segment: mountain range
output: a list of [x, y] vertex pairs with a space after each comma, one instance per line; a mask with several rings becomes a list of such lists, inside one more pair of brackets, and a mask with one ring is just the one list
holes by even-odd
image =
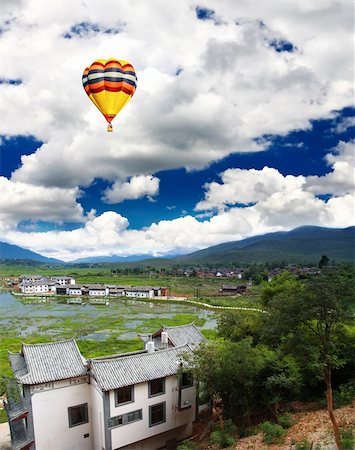
[[242, 240], [224, 243], [185, 255], [166, 258], [153, 258], [149, 255], [134, 255], [123, 257], [118, 255], [87, 258], [81, 258], [68, 263], [52, 258], [48, 258], [26, 249], [0, 241], [0, 260], [11, 260], [23, 263], [25, 259], [47, 264], [79, 264], [116, 263], [122, 265], [136, 263], [140, 266], [146, 264], [154, 266], [154, 262], [160, 265], [220, 263], [229, 263], [233, 262], [244, 263], [263, 263], [273, 261], [286, 261], [292, 263], [301, 262], [308, 262], [317, 263], [322, 255], [326, 255], [329, 259], [337, 261], [355, 261], [355, 226], [342, 229], [326, 228], [310, 226], [304, 226], [290, 231], [270, 233], [247, 238]]

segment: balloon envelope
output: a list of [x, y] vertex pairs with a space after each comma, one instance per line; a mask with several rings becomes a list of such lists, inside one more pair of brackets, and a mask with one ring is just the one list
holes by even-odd
[[132, 65], [127, 61], [111, 58], [107, 60], [100, 59], [93, 62], [90, 66], [85, 69], [82, 77], [82, 81], [85, 91], [91, 100], [104, 116], [110, 125], [113, 119], [131, 99], [135, 92], [137, 79], [135, 71]]

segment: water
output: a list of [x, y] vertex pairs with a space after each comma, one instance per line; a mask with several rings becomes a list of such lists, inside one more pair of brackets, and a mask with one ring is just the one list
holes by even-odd
[[[138, 332], [147, 332], [154, 331], [162, 325], [174, 325], [174, 316], [190, 314], [193, 320], [202, 319], [204, 324], [200, 329], [212, 329], [216, 327], [216, 312], [203, 310], [192, 305], [184, 304], [142, 302], [135, 300], [118, 300], [108, 306], [86, 304], [85, 306], [76, 304], [63, 304], [51, 299], [45, 302], [37, 303], [31, 303], [14, 296], [8, 292], [0, 291], [0, 331], [9, 336], [17, 336], [26, 337], [34, 334], [54, 337], [63, 335], [66, 337], [75, 335], [79, 339], [87, 339], [99, 341], [104, 341], [113, 335], [119, 339], [127, 340], [136, 337]], [[152, 330], [152, 322], [156, 323]], [[156, 327], [157, 319], [160, 325]]]

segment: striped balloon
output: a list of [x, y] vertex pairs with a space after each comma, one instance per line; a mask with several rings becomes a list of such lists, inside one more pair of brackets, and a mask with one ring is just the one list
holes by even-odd
[[100, 59], [95, 61], [88, 67], [85, 70], [82, 77], [82, 81], [85, 91], [91, 100], [104, 116], [108, 123], [108, 131], [112, 131], [111, 121], [122, 109], [129, 101], [135, 92], [137, 79], [133, 66], [127, 61], [112, 58], [107, 60]]

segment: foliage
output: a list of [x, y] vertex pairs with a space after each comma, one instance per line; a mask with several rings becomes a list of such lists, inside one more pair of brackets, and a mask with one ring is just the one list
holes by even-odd
[[8, 421], [7, 415], [5, 410], [0, 408], [0, 423], [3, 423]]
[[218, 430], [213, 432], [212, 432], [210, 436], [210, 440], [212, 444], [216, 444], [221, 448], [225, 448], [233, 446], [235, 443], [235, 439], [232, 435], [225, 431], [226, 432], [223, 432]]
[[284, 429], [288, 429], [289, 428], [293, 425], [293, 421], [291, 416], [289, 413], [285, 413], [278, 417], [278, 422]]
[[342, 449], [345, 450], [353, 450], [355, 447], [355, 434], [354, 429], [350, 428], [346, 429], [342, 429], [340, 432]]
[[178, 445], [177, 450], [195, 450], [197, 448], [195, 443], [190, 441], [184, 441]]
[[215, 397], [221, 397], [224, 411], [227, 417], [231, 417], [239, 412], [245, 413], [251, 410], [253, 403], [257, 402], [256, 393], [253, 388], [255, 383], [256, 378], [262, 367], [263, 362], [257, 349], [253, 348], [251, 344], [251, 339], [247, 338], [237, 343], [226, 341], [216, 341], [202, 345], [196, 352], [195, 362], [195, 370], [197, 379], [205, 386], [208, 396], [211, 400]]
[[293, 441], [292, 443], [295, 447], [296, 450], [312, 450], [313, 448], [313, 443], [310, 442], [306, 439], [301, 440], [303, 441]]
[[343, 384], [339, 386], [339, 388], [335, 391], [333, 396], [334, 398], [334, 404], [336, 408], [352, 403], [353, 399], [355, 399], [355, 380], [351, 380], [349, 383]]
[[261, 326], [262, 322], [260, 313], [241, 311], [229, 311], [227, 312], [222, 312], [218, 318], [218, 331], [220, 336], [231, 340], [232, 341], [236, 342], [246, 337], [252, 337], [254, 345], [260, 342], [261, 332]]
[[263, 306], [267, 306], [272, 299], [277, 296], [286, 292], [291, 292], [294, 290], [298, 290], [302, 287], [302, 282], [294, 275], [286, 271], [275, 277], [268, 283], [263, 285], [263, 289], [261, 293], [261, 299]]
[[260, 426], [260, 430], [261, 429], [264, 435], [263, 438], [263, 442], [267, 444], [277, 443], [281, 443], [283, 439], [285, 432], [281, 425], [275, 424], [268, 421], [264, 421]]

